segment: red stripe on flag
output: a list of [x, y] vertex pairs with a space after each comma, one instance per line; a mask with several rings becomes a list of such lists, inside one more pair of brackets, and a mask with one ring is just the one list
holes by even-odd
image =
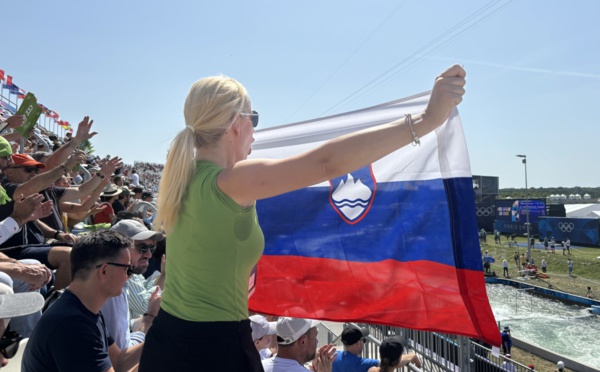
[[[488, 300], [482, 271], [458, 270], [450, 266], [428, 261], [399, 262], [392, 260], [370, 263], [290, 256], [267, 256], [261, 257], [258, 268], [258, 280], [255, 292], [250, 299], [250, 309], [259, 313], [345, 322], [361, 322], [390, 325], [420, 330], [444, 332], [478, 338], [496, 345], [501, 343], [498, 328]], [[463, 297], [460, 282], [469, 286], [470, 297]], [[469, 309], [477, 309], [476, 315]]]

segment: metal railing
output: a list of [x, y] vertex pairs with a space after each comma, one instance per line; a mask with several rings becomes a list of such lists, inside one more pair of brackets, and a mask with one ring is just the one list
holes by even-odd
[[[363, 352], [362, 357], [366, 358], [379, 359], [379, 346], [382, 340], [390, 336], [401, 335], [407, 340], [407, 353], [413, 352], [418, 355], [422, 363], [422, 368], [420, 369], [411, 364], [397, 370], [402, 371], [425, 371], [440, 372], [451, 371], [504, 372], [508, 371], [521, 372], [531, 372], [528, 367], [501, 355], [494, 355], [491, 349], [482, 344], [467, 337], [433, 332], [429, 332], [379, 325], [350, 323], [352, 325], [368, 328], [370, 333], [369, 338], [371, 342], [366, 343]], [[340, 337], [323, 324], [321, 324], [322, 330], [319, 335], [319, 343], [324, 342], [336, 344]]]

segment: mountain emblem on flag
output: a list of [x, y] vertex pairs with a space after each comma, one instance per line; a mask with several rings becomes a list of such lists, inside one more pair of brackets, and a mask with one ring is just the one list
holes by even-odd
[[376, 181], [372, 171], [371, 165], [370, 165], [346, 175], [330, 180], [330, 189], [329, 200], [332, 207], [346, 223], [353, 225], [359, 222], [366, 216], [370, 209], [374, 199], [376, 191]]

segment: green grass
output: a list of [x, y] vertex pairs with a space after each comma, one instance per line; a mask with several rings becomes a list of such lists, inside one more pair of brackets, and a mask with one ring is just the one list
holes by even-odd
[[[567, 262], [570, 257], [574, 264], [573, 275], [592, 280], [600, 280], [600, 258], [600, 248], [576, 247], [571, 247], [571, 256], [565, 255], [564, 257], [559, 243], [556, 246], [555, 254], [545, 251], [541, 243], [536, 241], [536, 247], [532, 251], [532, 256], [535, 260], [535, 264], [540, 270], [542, 258], [545, 258], [548, 265], [548, 270], [550, 273], [563, 274], [568, 275]], [[492, 270], [496, 271], [497, 275], [502, 276], [502, 261], [505, 257], [509, 263], [509, 267], [512, 271], [516, 269], [513, 258], [515, 249], [520, 254], [528, 252], [525, 246], [526, 238], [522, 237], [515, 238], [521, 246], [510, 248], [505, 244], [501, 246], [495, 245], [493, 241], [493, 237], [488, 236], [488, 244], [482, 244], [482, 251], [488, 250], [489, 254], [497, 260], [492, 265]], [[502, 242], [506, 243], [504, 236]]]

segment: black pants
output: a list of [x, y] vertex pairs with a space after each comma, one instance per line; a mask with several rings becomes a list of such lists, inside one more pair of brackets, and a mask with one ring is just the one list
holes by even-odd
[[250, 321], [246, 320], [238, 322], [195, 322], [183, 320], [173, 316], [161, 309], [155, 319], [146, 337], [139, 368], [139, 372], [178, 371], [218, 371], [263, 372], [260, 356], [252, 341]]

